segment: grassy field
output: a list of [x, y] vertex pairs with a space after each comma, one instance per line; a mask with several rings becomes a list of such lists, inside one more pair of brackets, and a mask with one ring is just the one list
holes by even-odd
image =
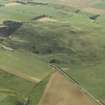
[[99, 3], [95, 4], [97, 8], [105, 9], [105, 2], [103, 3]]
[[30, 105], [34, 105], [39, 103], [39, 101], [40, 101], [45, 89], [47, 84], [48, 84], [50, 76], [51, 76], [51, 74], [46, 77], [34, 87], [33, 88], [29, 95], [28, 96], [29, 100], [30, 98]]
[[1, 70], [0, 71], [0, 104], [3, 105], [15, 105], [19, 102], [24, 102], [24, 99], [35, 85], [36, 84], [29, 81], [25, 80], [21, 78], [8, 73]]
[[72, 68], [71, 66], [70, 69], [67, 71], [65, 71], [69, 73], [67, 74], [70, 74], [73, 78], [79, 82], [81, 86], [88, 90], [92, 95], [93, 93], [94, 98], [95, 96], [96, 98], [102, 100], [100, 99], [104, 98], [105, 93], [104, 90], [105, 85], [103, 81], [104, 81], [104, 73], [105, 75], [104, 68], [104, 62], [100, 63], [102, 64], [90, 65], [91, 66], [87, 65], [89, 66], [83, 66], [79, 67], [81, 66], [76, 66]]
[[[3, 6], [0, 6], [0, 29], [0, 33], [7, 31], [7, 32], [11, 31], [13, 32], [5, 37], [0, 37], [0, 70], [1, 68], [0, 75], [0, 89], [9, 89], [21, 94], [23, 97], [28, 95], [31, 99], [31, 105], [38, 103], [46, 85], [49, 79], [42, 80], [51, 73], [52, 73], [52, 69], [49, 65], [49, 63], [54, 63], [52, 64], [58, 65], [62, 68], [75, 79], [79, 82], [81, 86], [88, 90], [91, 93], [98, 99], [101, 100], [105, 95], [104, 71], [105, 65], [104, 67], [105, 55], [105, 21], [104, 14], [100, 12], [100, 10], [104, 12], [104, 4], [102, 1], [88, 0], [88, 4], [85, 4], [87, 1], [82, 2], [82, 4], [78, 1], [72, 0], [71, 1], [67, 0], [61, 2], [58, 0], [57, 1], [53, 0], [34, 0], [33, 4], [27, 3], [29, 4], [12, 4], [6, 0], [0, 0], [0, 4]], [[4, 94], [3, 94], [0, 98], [0, 103], [2, 100], [3, 105], [11, 105], [13, 104], [8, 102], [13, 99]], [[14, 27], [13, 22], [23, 24], [15, 30], [8, 30], [4, 27], [11, 29], [14, 29], [10, 27]], [[82, 8], [74, 8], [76, 4]], [[84, 12], [86, 8], [90, 8], [88, 12]], [[14, 97], [13, 105], [16, 105], [15, 97]], [[70, 8], [70, 2], [74, 5]], [[4, 102], [6, 96], [7, 103]], [[93, 12], [89, 12], [91, 8]], [[35, 96], [36, 100], [33, 101]], [[92, 7], [89, 5], [92, 4]], [[19, 84], [18, 86], [15, 84]], [[32, 90], [32, 94], [30, 93]], [[44, 80], [41, 82], [39, 81]]]
[[[5, 71], [9, 72], [13, 73], [11, 72], [16, 72], [16, 73], [20, 72], [24, 74], [26, 74], [34, 78], [35, 77], [41, 79], [48, 75], [51, 71], [51, 69], [47, 64], [42, 61], [41, 62], [41, 58], [28, 52], [22, 51], [14, 51], [12, 52], [3, 50], [2, 48], [0, 51], [1, 60], [0, 58], [0, 68], [4, 70]], [[40, 65], [42, 66], [39, 66]]]
[[8, 95], [5, 99], [0, 102], [1, 105], [13, 105], [17, 104], [17, 97], [9, 96]]
[[[4, 91], [5, 92], [6, 90], [8, 94], [9, 90], [10, 90], [12, 94], [12, 90], [14, 94], [20, 95], [23, 96], [21, 95], [25, 96], [29, 93], [35, 84], [36, 83], [33, 83], [24, 79], [21, 78], [5, 72], [4, 71], [0, 71], [0, 85], [1, 83], [0, 87], [0, 91], [1, 89], [0, 93]], [[19, 85], [16, 85], [17, 84]]]

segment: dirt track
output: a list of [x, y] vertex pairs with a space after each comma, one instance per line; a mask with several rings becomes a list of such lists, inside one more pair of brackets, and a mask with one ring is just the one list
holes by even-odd
[[53, 74], [47, 86], [47, 88], [46, 88], [41, 100], [40, 99], [39, 105], [100, 105], [97, 102], [92, 99], [84, 92], [79, 88], [71, 81], [71, 82], [65, 79], [65, 78], [61, 73], [57, 72]]

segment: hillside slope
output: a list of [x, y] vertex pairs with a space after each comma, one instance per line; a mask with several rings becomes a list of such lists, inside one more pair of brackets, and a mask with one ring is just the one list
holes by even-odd
[[[19, 100], [20, 103], [29, 102], [28, 96], [30, 95], [32, 99], [32, 104], [38, 103], [45, 87], [48, 81], [43, 79], [51, 73], [52, 73], [53, 69], [49, 66], [50, 64], [57, 65], [79, 82], [81, 86], [89, 91], [96, 98], [100, 100], [104, 99], [105, 93], [105, 69], [105, 22], [104, 5], [99, 3], [104, 3], [104, 1], [94, 0], [86, 0], [81, 3], [80, 0], [34, 0], [31, 2], [25, 2], [27, 3], [20, 2], [16, 3], [12, 1], [5, 0], [0, 0], [0, 5], [1, 3], [0, 10], [0, 70], [1, 68], [0, 77], [0, 85], [1, 89], [8, 89], [13, 90], [19, 94], [14, 97], [13, 105], [19, 99], [15, 100], [18, 95], [23, 97]], [[7, 97], [7, 105], [12, 103], [8, 102], [12, 99]], [[0, 101], [6, 97], [3, 93], [4, 97], [0, 97]], [[89, 104], [89, 101], [83, 97], [85, 101]], [[35, 95], [36, 99], [34, 102], [33, 100]], [[89, 9], [87, 13], [85, 9]], [[34, 93], [30, 94], [31, 90]], [[6, 104], [3, 100], [3, 105]], [[81, 100], [81, 105], [84, 103]], [[61, 83], [62, 87], [65, 85]], [[39, 82], [42, 80], [41, 85]], [[49, 100], [51, 104], [52, 101]], [[19, 84], [17, 87], [17, 83]], [[91, 11], [89, 10], [94, 9]], [[102, 6], [102, 8], [99, 7]], [[39, 95], [39, 97], [36, 96]]]

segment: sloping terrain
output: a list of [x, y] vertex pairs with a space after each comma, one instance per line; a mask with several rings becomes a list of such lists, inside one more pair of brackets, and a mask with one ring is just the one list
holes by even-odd
[[[32, 77], [34, 81], [34, 77], [39, 78], [35, 80], [37, 80], [40, 79], [38, 80], [42, 79], [48, 75], [51, 71], [50, 69], [51, 69], [47, 64], [40, 60], [42, 59], [40, 57], [36, 56], [31, 53], [23, 51], [12, 51], [14, 52], [3, 50], [4, 49], [0, 49], [0, 57], [1, 55], [0, 64], [0, 68], [5, 71], [16, 75], [22, 77], [21, 75], [23, 75], [27, 77], [27, 74], [30, 78]], [[39, 66], [40, 65], [42, 66]]]
[[[76, 104], [80, 102], [80, 105], [86, 104], [87, 105], [91, 105], [97, 104], [86, 95], [80, 88], [79, 91], [71, 81], [66, 81], [63, 76], [57, 74], [52, 77], [54, 79], [49, 81], [49, 74], [51, 74], [53, 70], [49, 65], [50, 64], [59, 65], [68, 75], [70, 74], [79, 84], [93, 95], [96, 99], [102, 100], [105, 96], [105, 69], [105, 26], [104, 1], [98, 0], [41, 0], [23, 1], [19, 0], [18, 2], [10, 0], [0, 0], [0, 90], [0, 105], [34, 105], [39, 103], [39, 105], [60, 105], [68, 105], [68, 103]], [[59, 99], [64, 99], [64, 101], [58, 102]], [[61, 92], [57, 95], [57, 89]], [[51, 99], [55, 97], [55, 102]], [[56, 94], [52, 94], [53, 90]], [[48, 90], [44, 88], [47, 86]], [[51, 87], [49, 84], [51, 81]], [[78, 92], [79, 98], [77, 95]], [[13, 92], [11, 96], [12, 90]], [[64, 92], [61, 91], [64, 90]], [[69, 100], [72, 99], [72, 101]]]
[[47, 0], [39, 0], [41, 1], [37, 0], [34, 0], [34, 2], [39, 2], [48, 3], [59, 4], [73, 7], [81, 9], [83, 11], [88, 12], [94, 14], [104, 14], [105, 12], [104, 8], [105, 10], [105, 1], [103, 0], [49, 0], [51, 1]]
[[41, 81], [34, 87], [33, 88], [29, 95], [28, 96], [28, 97], [30, 101], [29, 105], [36, 105], [34, 104], [38, 105], [39, 101], [40, 101], [45, 89], [47, 84], [48, 84], [49, 80], [49, 79], [51, 76], [53, 72], [51, 73]]
[[[28, 97], [28, 96], [32, 90], [36, 85], [38, 83], [50, 73], [52, 72], [50, 67], [46, 66], [48, 65], [46, 64], [39, 60], [39, 62], [37, 56], [35, 59], [37, 59], [37, 61], [32, 60], [34, 58], [29, 58], [31, 57], [29, 53], [27, 53], [27, 56], [22, 53], [19, 53], [22, 51], [18, 52], [12, 52], [6, 53], [5, 50], [1, 50], [1, 53], [4, 52], [2, 55], [1, 59], [0, 68], [1, 68], [0, 73], [0, 95], [2, 92], [2, 96], [0, 98], [0, 104], [5, 105], [17, 105], [19, 102], [20, 104], [25, 102], [26, 101], [25, 98]], [[41, 68], [36, 66], [35, 67], [35, 68], [32, 67], [34, 69], [29, 72], [28, 70], [29, 70], [30, 67], [31, 70], [31, 66], [32, 65], [28, 64], [31, 63], [29, 59], [30, 59], [33, 61], [31, 62], [35, 64], [33, 65], [37, 65], [39, 66], [40, 64], [43, 69], [41, 71]], [[23, 59], [25, 57], [27, 59], [26, 57], [28, 57], [29, 55], [28, 62]], [[24, 66], [25, 63], [27, 66], [26, 68], [24, 69], [21, 68]], [[18, 64], [20, 65], [15, 66], [15, 64], [19, 63]], [[21, 60], [22, 60], [26, 61], [22, 63]], [[7, 94], [6, 98], [4, 96], [6, 95], [4, 94]], [[8, 95], [10, 94], [10, 99]], [[32, 57], [35, 57], [33, 54]], [[3, 97], [4, 97], [6, 99], [3, 99]], [[27, 67], [29, 66], [28, 65], [30, 65], [29, 67], [29, 68]], [[26, 54], [25, 51], [24, 53]], [[21, 58], [19, 58], [19, 57], [20, 56]], [[2, 61], [4, 60], [5, 62]], [[18, 56], [18, 54], [19, 54], [19, 56]], [[21, 55], [22, 54], [22, 56], [21, 56], [20, 55]], [[42, 66], [43, 64], [43, 68]], [[9, 57], [11, 58], [8, 58]]]

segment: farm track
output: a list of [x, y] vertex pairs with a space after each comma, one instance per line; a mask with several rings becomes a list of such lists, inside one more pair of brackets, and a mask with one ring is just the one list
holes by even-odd
[[71, 80], [72, 81], [66, 80], [66, 79], [62, 74], [62, 72], [58, 71], [54, 73], [50, 79], [48, 84], [45, 90], [41, 100], [40, 99], [39, 105], [101, 105], [101, 103], [99, 103], [95, 100], [81, 88], [80, 89], [78, 85], [77, 87], [77, 83], [75, 83]]
[[21, 72], [16, 71], [12, 71], [4, 69], [0, 69], [1, 70], [8, 73], [12, 74], [16, 76], [24, 79], [30, 81], [34, 83], [40, 82], [40, 79], [30, 76]]

